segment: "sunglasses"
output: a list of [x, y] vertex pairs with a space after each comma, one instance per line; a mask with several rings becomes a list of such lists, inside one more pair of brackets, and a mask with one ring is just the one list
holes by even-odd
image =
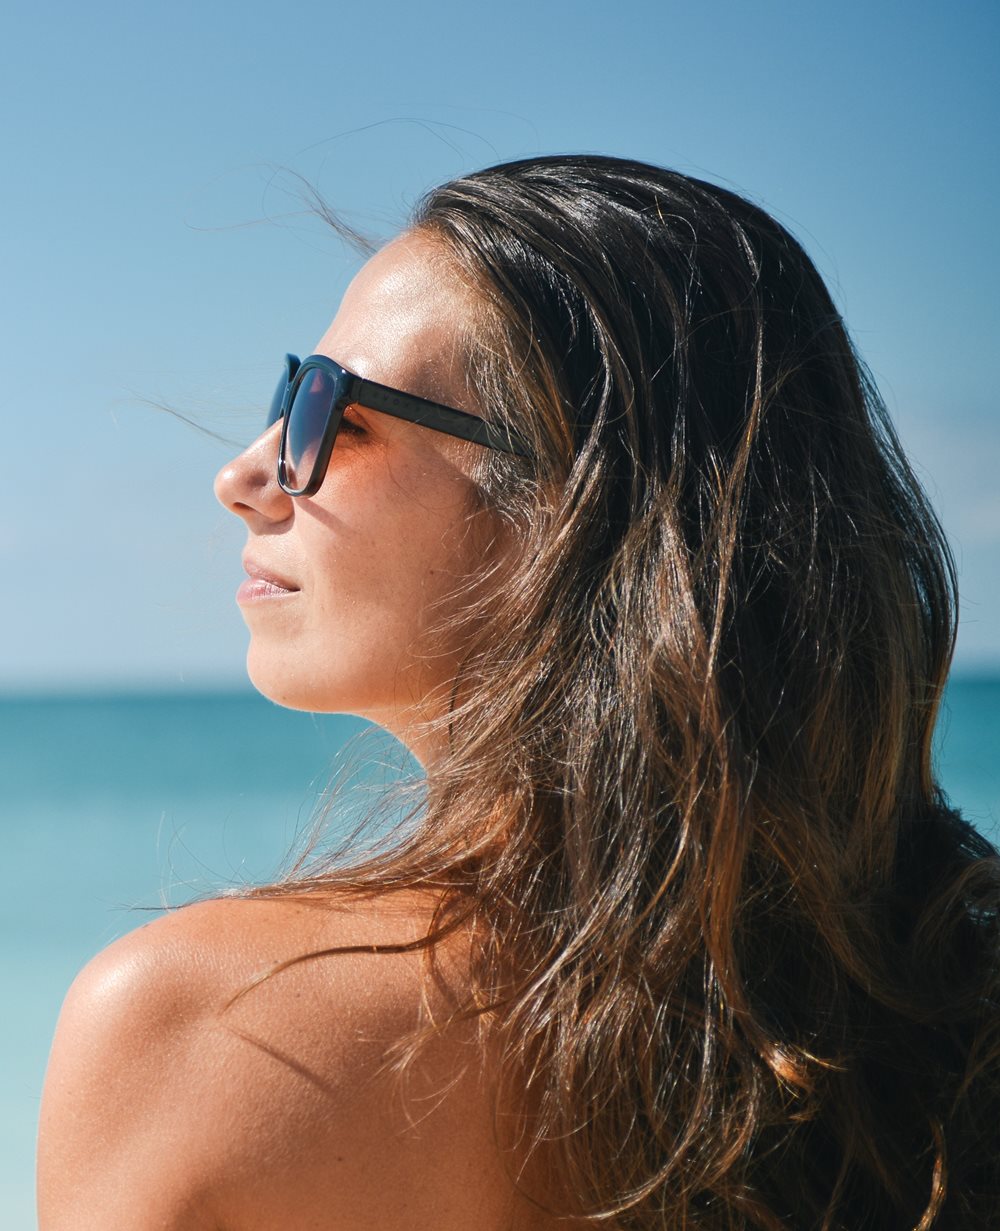
[[524, 444], [512, 433], [468, 413], [361, 378], [325, 356], [315, 354], [301, 361], [289, 353], [268, 414], [267, 428], [282, 419], [277, 475], [281, 488], [290, 496], [309, 496], [320, 490], [345, 409], [353, 404], [392, 415], [438, 431], [518, 456], [530, 456]]

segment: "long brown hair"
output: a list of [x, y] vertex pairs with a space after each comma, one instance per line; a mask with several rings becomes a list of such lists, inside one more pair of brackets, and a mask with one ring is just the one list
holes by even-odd
[[482, 451], [474, 497], [504, 531], [493, 559], [450, 603], [440, 636], [453, 638], [459, 610], [469, 649], [447, 714], [448, 753], [429, 766], [421, 817], [381, 851], [295, 875], [265, 894], [434, 887], [442, 902], [426, 944], [468, 922], [477, 940], [468, 1013], [491, 1012], [509, 1080], [524, 1092], [524, 1134], [556, 1162], [563, 1212], [596, 1216], [618, 1228], [984, 1229], [1000, 1220], [1000, 997], [997, 853], [952, 809], [934, 779], [931, 739], [956, 636], [956, 579], [947, 543], [823, 282], [796, 239], [760, 208], [724, 188], [650, 165], [592, 155], [529, 159], [473, 173], [429, 193], [414, 217], [477, 303], [464, 339], [471, 393], [482, 412], [530, 442], [531, 459]]

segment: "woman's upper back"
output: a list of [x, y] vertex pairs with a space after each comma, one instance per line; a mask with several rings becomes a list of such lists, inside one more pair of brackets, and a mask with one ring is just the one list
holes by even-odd
[[425, 934], [430, 913], [427, 898], [390, 894], [339, 908], [299, 901], [222, 899], [191, 906], [153, 922], [110, 946], [84, 969], [67, 996], [54, 1044], [41, 1119], [39, 1167], [40, 1215], [43, 1231], [116, 1227], [196, 1229], [397, 1228], [540, 1228], [547, 1222], [531, 1203], [517, 1197], [508, 1172], [515, 1164], [497, 1149], [493, 1078], [486, 1042], [475, 1022], [448, 1025], [420, 1048], [401, 1074], [391, 1063], [390, 1051], [421, 1027], [446, 1020], [464, 991], [467, 944], [460, 936], [428, 953], [349, 952], [293, 963], [229, 1001], [260, 975], [301, 954], [334, 948], [404, 943]]

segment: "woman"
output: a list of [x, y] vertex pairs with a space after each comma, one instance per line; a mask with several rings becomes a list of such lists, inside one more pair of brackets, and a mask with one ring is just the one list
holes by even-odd
[[516, 162], [464, 177], [429, 194], [409, 230], [376, 253], [356, 278], [312, 359], [288, 361], [266, 432], [218, 475], [217, 495], [248, 527], [242, 609], [251, 631], [248, 671], [259, 690], [287, 707], [362, 714], [398, 735], [427, 771], [423, 815], [394, 845], [242, 896], [186, 907], [116, 942], [81, 973], [66, 1002], [53, 1051], [42, 1116], [40, 1183], [43, 1231], [88, 1228], [829, 1228], [984, 1228], [1000, 1224], [997, 854], [949, 808], [931, 773], [931, 739], [955, 634], [955, 575], [946, 543], [818, 274], [797, 243], [763, 211], [725, 189], [640, 163], [574, 155]]

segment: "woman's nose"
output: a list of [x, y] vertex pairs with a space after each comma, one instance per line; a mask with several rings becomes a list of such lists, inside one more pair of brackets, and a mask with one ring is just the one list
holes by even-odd
[[283, 521], [292, 513], [292, 498], [285, 493], [277, 481], [277, 456], [280, 434], [280, 422], [270, 427], [243, 452], [222, 467], [215, 478], [214, 489], [217, 498], [223, 506], [248, 522], [255, 518], [271, 521]]

